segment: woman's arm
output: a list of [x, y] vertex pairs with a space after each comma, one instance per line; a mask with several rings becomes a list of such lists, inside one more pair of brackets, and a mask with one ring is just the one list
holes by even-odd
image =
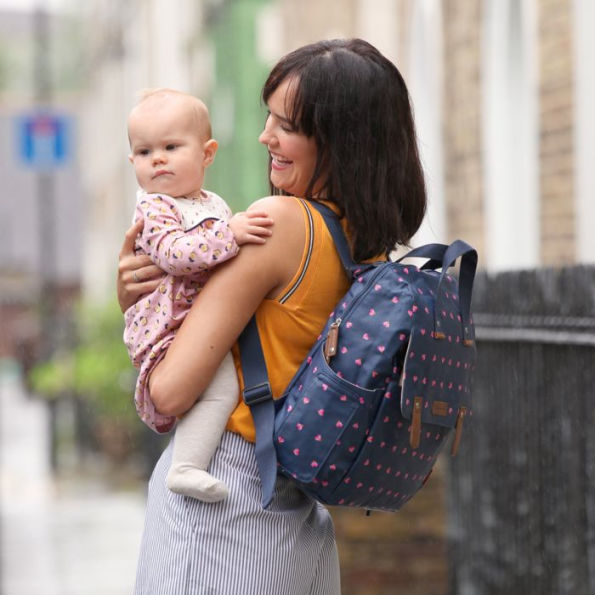
[[144, 222], [140, 220], [127, 230], [119, 256], [119, 261], [117, 283], [117, 297], [122, 312], [124, 312], [137, 301], [141, 295], [149, 293], [158, 287], [165, 273], [160, 268], [153, 264], [150, 258], [146, 255], [136, 255], [134, 250], [136, 237], [142, 232]]
[[[144, 219], [140, 219], [127, 230], [119, 256], [119, 265], [117, 281], [117, 297], [122, 312], [124, 312], [131, 306], [143, 295], [149, 293], [158, 287], [165, 274], [163, 270], [153, 263], [150, 257], [145, 254], [135, 254], [135, 243], [137, 236], [143, 233]], [[236, 214], [230, 221], [236, 220], [234, 233], [238, 235], [237, 241], [240, 245], [247, 243], [263, 243], [271, 234], [270, 227], [274, 222], [265, 212], [251, 209], [249, 212]]]
[[263, 299], [275, 297], [287, 284], [299, 268], [306, 239], [302, 208], [294, 199], [283, 197], [268, 197], [255, 205], [267, 212], [275, 222], [275, 231], [265, 244], [244, 246], [237, 257], [217, 268], [204, 288], [197, 297], [192, 307], [165, 356], [152, 373], [149, 383], [151, 397], [157, 410], [164, 415], [180, 415], [189, 409], [208, 386], [218, 367]]

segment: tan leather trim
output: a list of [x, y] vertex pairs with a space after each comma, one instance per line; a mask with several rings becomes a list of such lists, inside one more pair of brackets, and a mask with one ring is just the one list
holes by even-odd
[[414, 398], [412, 420], [410, 434], [410, 446], [415, 449], [419, 447], [420, 442], [421, 430], [421, 417], [423, 406], [423, 398], [418, 396]]
[[443, 401], [434, 401], [432, 405], [432, 414], [436, 416], [448, 416], [448, 403]]

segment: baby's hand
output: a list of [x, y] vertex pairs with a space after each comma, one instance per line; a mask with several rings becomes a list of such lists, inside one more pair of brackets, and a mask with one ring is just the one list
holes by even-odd
[[270, 228], [273, 224], [273, 220], [263, 211], [251, 210], [244, 212], [238, 212], [230, 219], [229, 224], [238, 245], [242, 245], [247, 243], [264, 244], [267, 238], [273, 234]]

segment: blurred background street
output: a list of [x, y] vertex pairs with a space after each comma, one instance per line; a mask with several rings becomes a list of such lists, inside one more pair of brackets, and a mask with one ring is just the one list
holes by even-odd
[[165, 442], [142, 425], [131, 404], [135, 377], [122, 342], [123, 320], [115, 299], [117, 256], [134, 208], [136, 184], [128, 159], [126, 117], [142, 89], [166, 86], [194, 93], [208, 104], [219, 151], [204, 184], [239, 211], [267, 192], [267, 151], [256, 142], [266, 114], [259, 93], [270, 67], [284, 54], [305, 43], [331, 37], [364, 37], [398, 65], [411, 93], [430, 206], [414, 244], [463, 238], [481, 255], [474, 299], [479, 359], [475, 381], [473, 423], [465, 430], [457, 459], [444, 458], [421, 493], [400, 514], [364, 516], [361, 511], [333, 510], [339, 543], [344, 595], [592, 595], [595, 591], [595, 312], [595, 120], [591, 111], [595, 101], [595, 3], [591, 0], [118, 0], [0, 0], [0, 242], [0, 595], [70, 595], [131, 593], [142, 526], [146, 480]]
[[85, 470], [85, 466], [75, 474], [63, 472], [59, 478], [51, 473], [49, 462], [50, 443], [48, 411], [44, 404], [32, 399], [23, 389], [17, 369], [5, 364], [0, 370], [0, 480], [1, 594], [80, 595], [128, 594], [132, 591], [137, 553], [142, 529], [144, 508], [144, 489], [139, 483], [116, 486], [96, 464]]

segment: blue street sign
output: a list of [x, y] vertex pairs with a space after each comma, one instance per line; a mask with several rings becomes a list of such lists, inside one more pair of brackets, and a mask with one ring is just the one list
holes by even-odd
[[51, 169], [65, 165], [70, 158], [71, 148], [70, 118], [60, 115], [44, 112], [38, 112], [19, 117], [17, 123], [19, 151], [20, 158], [25, 165], [38, 169]]

